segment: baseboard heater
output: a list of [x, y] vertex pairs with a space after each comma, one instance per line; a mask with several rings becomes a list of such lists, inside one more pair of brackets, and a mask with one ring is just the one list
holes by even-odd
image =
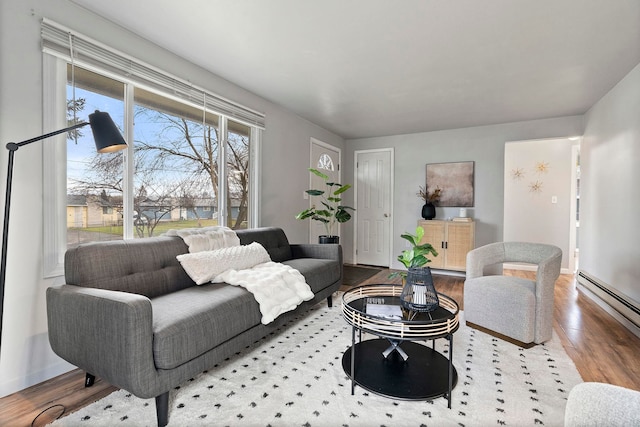
[[601, 299], [626, 319], [640, 329], [640, 305], [627, 296], [612, 288], [601, 281], [591, 276], [583, 271], [579, 271], [577, 277], [578, 283], [582, 285]]

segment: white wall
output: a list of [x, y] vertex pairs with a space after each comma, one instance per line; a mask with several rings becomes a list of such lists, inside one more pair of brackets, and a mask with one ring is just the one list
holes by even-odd
[[[402, 232], [415, 230], [423, 203], [416, 195], [419, 186], [425, 185], [427, 163], [475, 161], [475, 207], [467, 209], [469, 215], [476, 220], [476, 246], [503, 240], [504, 170], [504, 148], [507, 141], [564, 137], [582, 134], [582, 116], [572, 116], [559, 118], [432, 132], [371, 138], [347, 140], [345, 156], [345, 182], [354, 183], [353, 161], [355, 150], [392, 147], [395, 151], [394, 215], [393, 222], [394, 235], [392, 252], [394, 263], [392, 268], [402, 268], [401, 264], [394, 259], [404, 248], [404, 241], [399, 237]], [[436, 208], [436, 218], [441, 219], [458, 216], [459, 208]], [[344, 241], [345, 262], [353, 262], [353, 241]], [[348, 223], [343, 229], [343, 236], [353, 235], [354, 223]], [[347, 199], [347, 204], [354, 202]]]
[[[19, 141], [42, 134], [42, 56], [40, 44], [40, 20], [46, 17], [173, 74], [187, 78], [197, 85], [266, 114], [266, 131], [263, 138], [261, 172], [261, 225], [283, 226], [292, 242], [306, 242], [308, 238], [308, 223], [295, 220], [293, 215], [309, 204], [301, 197], [308, 184], [309, 140], [313, 137], [343, 149], [343, 139], [176, 56], [65, 0], [1, 0], [0, 8], [0, 142]], [[51, 352], [48, 342], [45, 300], [45, 290], [50, 284], [63, 282], [63, 277], [47, 280], [42, 279], [43, 213], [51, 214], [42, 202], [42, 146], [37, 143], [20, 149], [16, 154], [9, 245], [2, 341], [0, 352], [0, 396], [22, 389], [65, 371], [71, 367]], [[7, 153], [4, 147], [0, 152], [0, 173], [5, 176]], [[4, 195], [5, 181], [3, 177], [0, 190]], [[291, 194], [301, 195], [292, 199]]]
[[640, 209], [640, 63], [606, 95], [585, 114], [585, 129], [581, 150], [580, 270], [615, 288], [640, 304], [640, 226], [638, 222]]
[[[575, 198], [572, 198], [572, 146], [578, 144], [566, 138], [529, 141], [510, 142], [505, 145], [504, 189], [504, 229], [503, 241], [523, 241], [552, 244], [559, 247], [563, 252], [562, 267], [565, 272], [569, 273], [569, 260], [573, 255], [570, 250], [571, 227], [575, 228], [575, 218], [571, 218], [572, 207], [575, 203]], [[532, 185], [537, 183], [541, 184], [539, 191], [532, 191]], [[544, 172], [537, 169], [540, 164], [547, 166]], [[513, 174], [515, 170], [522, 171], [522, 176], [518, 177]], [[555, 203], [551, 199], [555, 197]]]

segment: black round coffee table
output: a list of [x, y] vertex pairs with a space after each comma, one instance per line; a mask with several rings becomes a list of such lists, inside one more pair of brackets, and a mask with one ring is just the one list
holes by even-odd
[[[451, 408], [451, 393], [457, 382], [457, 372], [452, 362], [453, 352], [453, 333], [459, 328], [458, 305], [453, 299], [443, 294], [438, 294], [440, 306], [430, 313], [419, 313], [410, 320], [400, 309], [400, 294], [403, 286], [388, 284], [358, 286], [345, 292], [342, 299], [343, 316], [352, 327], [352, 345], [343, 355], [342, 363], [344, 371], [352, 379], [352, 395], [356, 384], [376, 394], [406, 400], [426, 400], [446, 395], [448, 402], [448, 407]], [[449, 358], [435, 350], [435, 339], [446, 338], [449, 342]], [[371, 334], [379, 338], [362, 341], [362, 332]], [[414, 342], [432, 340], [432, 347]], [[356, 330], [359, 338], [356, 343]]]

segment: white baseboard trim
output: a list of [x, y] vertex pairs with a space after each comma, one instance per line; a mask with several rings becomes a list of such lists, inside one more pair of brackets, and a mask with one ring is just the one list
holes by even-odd
[[579, 283], [578, 282], [577, 288], [604, 310], [618, 321], [635, 335], [640, 338], [640, 328], [628, 320], [617, 311], [591, 291], [587, 288]]
[[596, 278], [591, 276], [583, 271], [579, 271], [576, 277], [577, 284], [577, 288], [633, 333], [640, 338], [640, 309], [637, 304], [632, 301], [627, 297]]

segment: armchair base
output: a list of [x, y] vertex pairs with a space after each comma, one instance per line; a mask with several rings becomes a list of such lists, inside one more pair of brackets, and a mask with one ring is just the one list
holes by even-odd
[[527, 349], [531, 348], [538, 344], [534, 342], [526, 343], [507, 336], [494, 331], [475, 324], [471, 322], [465, 321], [465, 324], [469, 327], [477, 330], [510, 343], [522, 348]]

